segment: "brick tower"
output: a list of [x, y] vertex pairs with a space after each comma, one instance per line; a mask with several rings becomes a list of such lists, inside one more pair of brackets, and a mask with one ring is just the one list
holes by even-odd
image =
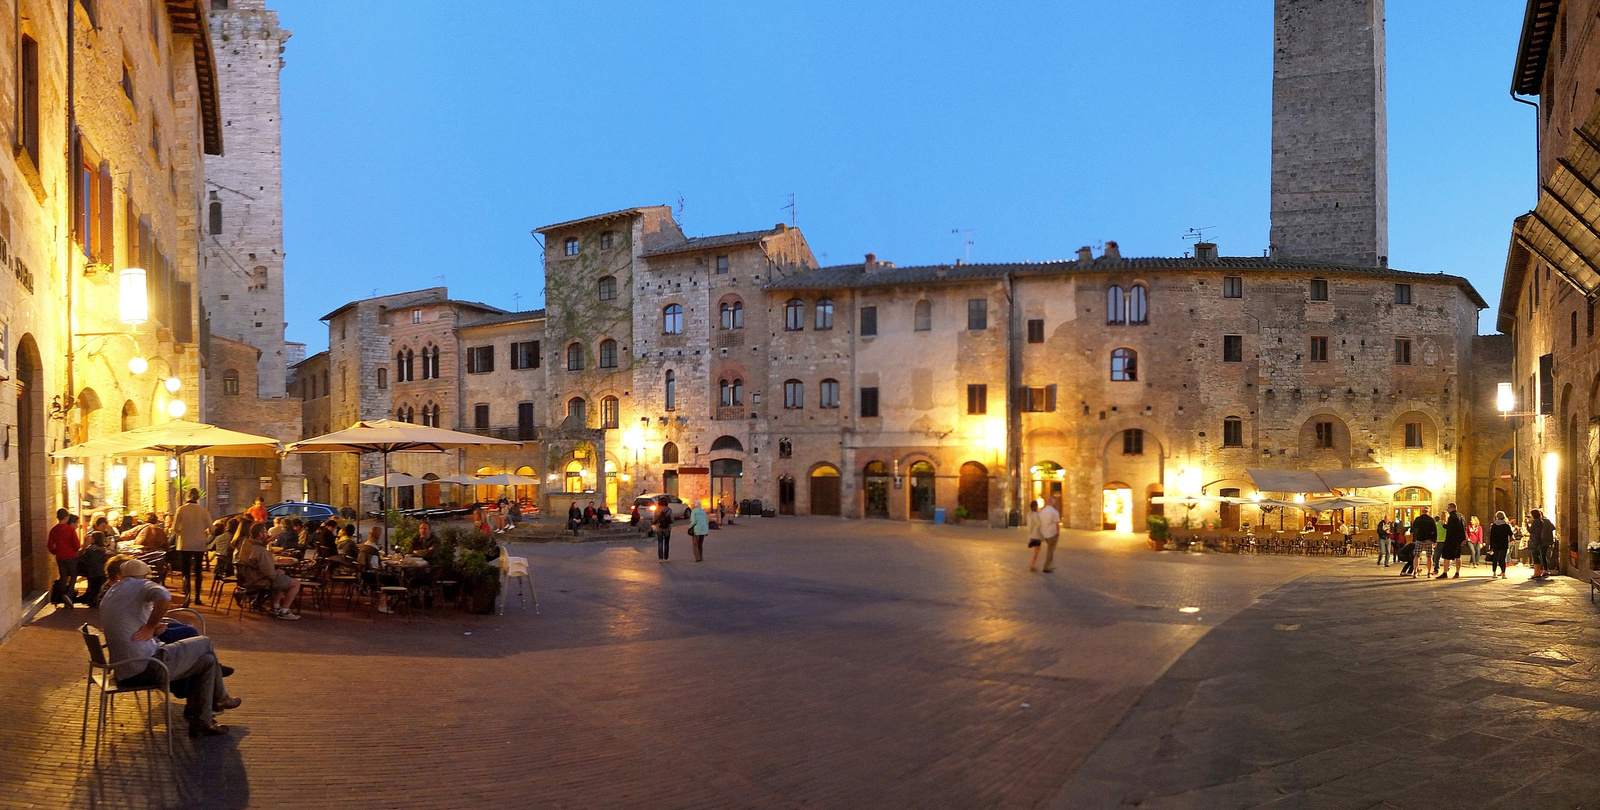
[[1270, 244], [1277, 257], [1311, 259], [1360, 266], [1387, 266], [1386, 118], [1384, 0], [1276, 0], [1272, 121], [1271, 214]]
[[212, 334], [253, 346], [260, 351], [256, 377], [259, 397], [284, 397], [286, 380], [279, 72], [283, 66], [281, 52], [291, 33], [279, 27], [276, 13], [265, 8], [265, 0], [212, 1], [209, 17], [212, 44], [217, 59], [219, 94], [227, 153], [206, 158], [206, 220], [202, 223], [206, 258], [201, 290]]

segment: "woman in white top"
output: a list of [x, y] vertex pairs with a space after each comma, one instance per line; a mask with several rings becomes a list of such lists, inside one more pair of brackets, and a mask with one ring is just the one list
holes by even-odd
[[1029, 568], [1030, 572], [1037, 571], [1037, 564], [1043, 541], [1043, 534], [1042, 525], [1039, 516], [1039, 507], [1037, 499], [1030, 499], [1028, 506], [1029, 512], [1027, 520], [1028, 536], [1028, 547], [1032, 549], [1032, 555]]

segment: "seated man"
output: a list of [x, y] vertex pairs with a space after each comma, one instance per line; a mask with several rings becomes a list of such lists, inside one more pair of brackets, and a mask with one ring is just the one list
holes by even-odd
[[438, 537], [432, 533], [430, 522], [423, 521], [418, 524], [418, 535], [412, 544], [411, 553], [416, 556], [427, 558], [438, 549]]
[[288, 606], [294, 603], [300, 589], [300, 583], [278, 570], [275, 557], [265, 544], [261, 523], [253, 527], [252, 536], [241, 545], [236, 564], [238, 583], [243, 588], [271, 591], [270, 613], [275, 618], [283, 620], [298, 620], [300, 616], [290, 611]]
[[[120, 569], [121, 578], [101, 596], [99, 610], [111, 660], [116, 661], [151, 656], [165, 664], [169, 680], [191, 679], [185, 715], [188, 719], [191, 737], [226, 734], [226, 727], [216, 724], [215, 713], [239, 707], [243, 699], [229, 697], [224, 682], [224, 673], [210, 638], [198, 636], [167, 644], [154, 640], [166, 627], [165, 615], [171, 606], [171, 595], [164, 587], [148, 579], [150, 568], [138, 559], [123, 560]], [[161, 670], [142, 660], [117, 666], [116, 675], [121, 686], [133, 686], [160, 682]]]
[[325, 530], [331, 533], [337, 533], [336, 546], [339, 554], [352, 560], [356, 559], [359, 554], [359, 545], [356, 539], [356, 529], [354, 524], [347, 524], [340, 528], [337, 521], [330, 519], [325, 525]]

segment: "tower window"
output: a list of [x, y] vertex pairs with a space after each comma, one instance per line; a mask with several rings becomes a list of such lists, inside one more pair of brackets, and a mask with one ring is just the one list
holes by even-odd
[[1316, 363], [1324, 363], [1328, 362], [1328, 338], [1324, 336], [1314, 336], [1310, 338], [1310, 361]]
[[1122, 431], [1123, 447], [1122, 451], [1124, 455], [1143, 455], [1144, 449], [1143, 445], [1144, 431], [1138, 428], [1133, 428]]
[[569, 237], [564, 242], [564, 255], [569, 256], [575, 256], [579, 254], [580, 247], [580, 243], [578, 239], [574, 237]]
[[1242, 447], [1242, 420], [1237, 417], [1226, 417], [1223, 426], [1223, 446], [1233, 448]]
[[617, 280], [615, 276], [608, 275], [601, 277], [598, 281], [598, 296], [601, 301], [613, 300], [617, 298]]
[[1313, 301], [1325, 301], [1329, 300], [1329, 292], [1328, 281], [1325, 279], [1312, 279], [1309, 283], [1309, 299]]
[[663, 309], [663, 328], [664, 334], [683, 334], [683, 310], [680, 304], [671, 304]]
[[1111, 365], [1110, 370], [1111, 381], [1138, 381], [1138, 373], [1137, 352], [1128, 348], [1120, 348], [1113, 351], [1110, 358]]
[[1223, 335], [1223, 355], [1222, 360], [1226, 363], [1238, 363], [1242, 362], [1242, 335]]

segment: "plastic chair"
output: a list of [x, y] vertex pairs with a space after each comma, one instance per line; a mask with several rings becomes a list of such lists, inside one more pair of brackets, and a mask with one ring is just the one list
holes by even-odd
[[523, 609], [527, 609], [527, 598], [532, 598], [536, 615], [538, 611], [538, 604], [529, 572], [529, 564], [527, 558], [510, 556], [508, 548], [504, 544], [500, 544], [500, 565], [502, 585], [501, 590], [502, 596], [498, 610], [502, 616], [505, 612], [506, 596], [512, 581], [516, 581], [518, 589], [519, 603]]
[[[138, 692], [160, 692], [163, 700], [168, 756], [172, 754], [172, 725], [170, 715], [169, 673], [164, 663], [153, 657], [136, 657], [114, 662], [107, 662], [105, 642], [99, 631], [86, 623], [80, 626], [80, 633], [86, 646], [89, 658], [89, 666], [85, 688], [85, 701], [79, 747], [86, 745], [90, 695], [95, 687], [100, 689], [94, 758], [97, 765], [100, 745], [107, 719], [108, 710], [114, 712], [114, 698], [120, 694], [135, 694], [136, 705]], [[144, 660], [148, 667], [156, 667], [159, 678], [156, 682], [126, 687], [117, 681], [115, 667]], [[153, 705], [155, 695], [149, 694], [146, 710], [150, 731], [154, 731]]]

